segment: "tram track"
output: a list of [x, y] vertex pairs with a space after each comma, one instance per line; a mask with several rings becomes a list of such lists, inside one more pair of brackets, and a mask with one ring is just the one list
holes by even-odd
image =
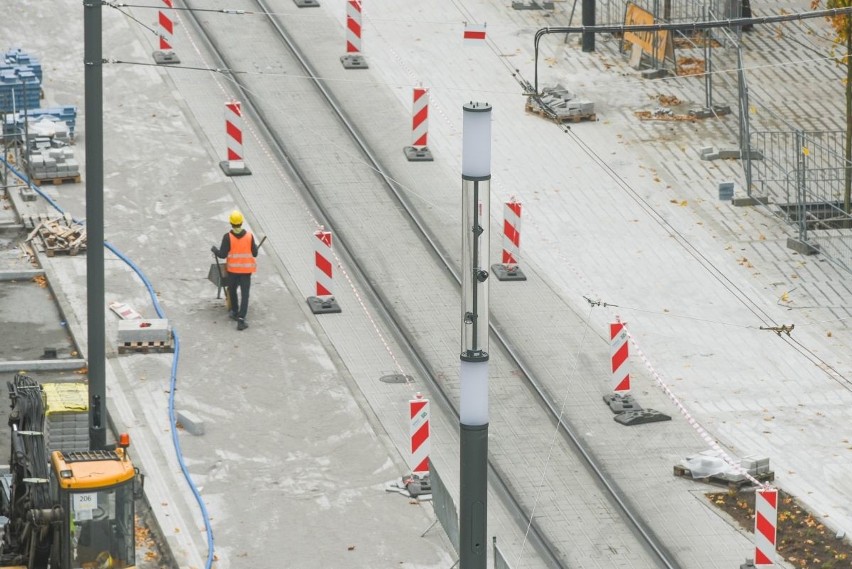
[[[309, 178], [288, 148], [289, 144], [274, 127], [268, 106], [256, 96], [244, 77], [236, 73], [230, 78], [240, 91], [245, 109], [258, 119], [256, 123], [286, 171], [300, 183], [300, 192], [317, 220], [336, 230], [335, 249], [341, 256], [389, 328], [393, 330], [424, 378], [429, 378], [431, 392], [439, 395], [444, 406], [457, 417], [457, 408], [450, 394], [436, 375], [428, 356], [419, 349], [415, 337], [395, 308], [393, 299], [375, 283], [363, 261], [362, 252], [350, 246], [352, 240], [347, 237], [347, 224], [339, 221], [334, 211], [315, 190]], [[561, 417], [558, 405], [520, 353], [520, 349], [492, 311], [492, 352], [500, 351], [521, 373], [530, 393], [534, 394], [538, 405], [547, 412], [549, 423], [557, 425], [563, 444], [560, 449], [573, 452], [634, 536], [639, 541], [654, 565], [673, 569], [681, 567], [636, 510], [622, 498], [623, 494], [569, 425]], [[435, 261], [458, 286], [461, 281], [457, 268], [426, 222], [409, 203], [394, 180], [337, 99], [331, 89], [322, 81], [278, 17], [270, 4], [264, 0], [254, 0], [258, 14], [262, 14], [278, 42], [311, 79], [316, 91], [349, 135], [350, 141], [373, 171], [377, 179], [413, 227]], [[489, 480], [518, 520], [530, 521], [530, 511], [513, 489], [513, 484], [502, 466], [492, 458], [489, 462]], [[193, 2], [186, 0], [186, 15], [224, 69], [238, 69], [220, 36], [203, 23], [193, 8]], [[529, 524], [529, 539], [548, 565], [554, 567], [570, 567], [560, 549], [534, 518]]]

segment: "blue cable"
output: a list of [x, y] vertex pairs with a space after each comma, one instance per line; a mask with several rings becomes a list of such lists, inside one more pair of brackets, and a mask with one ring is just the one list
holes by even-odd
[[[170, 377], [170, 391], [168, 409], [173, 443], [181, 470], [200, 508], [204, 522], [207, 537], [208, 553], [206, 564], [206, 569], [211, 569], [213, 560], [214, 540], [208, 512], [200, 493], [192, 480], [185, 463], [177, 433], [174, 403], [176, 384], [177, 369], [180, 351], [180, 343], [177, 331], [173, 326], [172, 330], [174, 338], [175, 348]], [[139, 267], [131, 260], [111, 244], [105, 241], [104, 246], [129, 266], [140, 278], [148, 291], [156, 312], [159, 318], [165, 318], [165, 315], [159, 303], [152, 285]], [[4, 157], [0, 157], [1, 161], [19, 178], [34, 190], [59, 212], [64, 215], [64, 210], [53, 200], [32, 183], [28, 177], [20, 172], [8, 163]], [[75, 219], [74, 222], [85, 223]]]

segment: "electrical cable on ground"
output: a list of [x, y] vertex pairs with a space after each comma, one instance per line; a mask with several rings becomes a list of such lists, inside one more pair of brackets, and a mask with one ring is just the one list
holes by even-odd
[[[172, 326], [175, 349], [171, 367], [168, 408], [169, 423], [177, 459], [183, 475], [199, 506], [204, 524], [208, 546], [208, 553], [206, 569], [210, 569], [213, 561], [214, 541], [210, 518], [205, 504], [198, 489], [192, 479], [183, 457], [182, 449], [178, 436], [177, 422], [174, 408], [178, 366], [180, 351], [179, 335], [176, 328]], [[109, 242], [105, 241], [104, 246], [130, 267], [142, 281], [148, 292], [155, 310], [159, 318], [165, 318], [165, 314], [160, 305], [155, 291], [150, 281], [139, 267], [130, 259]], [[7, 162], [5, 157], [0, 157], [1, 161], [9, 168], [11, 172], [47, 201], [49, 205], [64, 215], [65, 211], [39, 188], [30, 181], [29, 177], [19, 171]], [[85, 223], [85, 220], [74, 220], [78, 223]]]

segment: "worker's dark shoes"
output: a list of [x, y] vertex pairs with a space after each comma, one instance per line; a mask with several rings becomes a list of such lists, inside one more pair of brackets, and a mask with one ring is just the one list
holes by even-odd
[[248, 328], [248, 324], [244, 319], [240, 318], [239, 320], [238, 318], [237, 330], [243, 330], [247, 328]]
[[237, 320], [238, 318], [237, 313], [233, 311], [229, 311], [229, 318], [233, 320]]

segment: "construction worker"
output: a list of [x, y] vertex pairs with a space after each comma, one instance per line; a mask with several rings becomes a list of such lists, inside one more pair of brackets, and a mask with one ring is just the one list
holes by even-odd
[[246, 319], [249, 297], [251, 275], [256, 272], [256, 259], [258, 252], [258, 246], [252, 234], [242, 228], [244, 217], [240, 211], [234, 210], [229, 217], [232, 230], [224, 235], [219, 248], [212, 246], [211, 251], [219, 258], [227, 259], [226, 266], [229, 282], [228, 291], [230, 303], [229, 317], [237, 321], [237, 330], [245, 330], [248, 326]]

